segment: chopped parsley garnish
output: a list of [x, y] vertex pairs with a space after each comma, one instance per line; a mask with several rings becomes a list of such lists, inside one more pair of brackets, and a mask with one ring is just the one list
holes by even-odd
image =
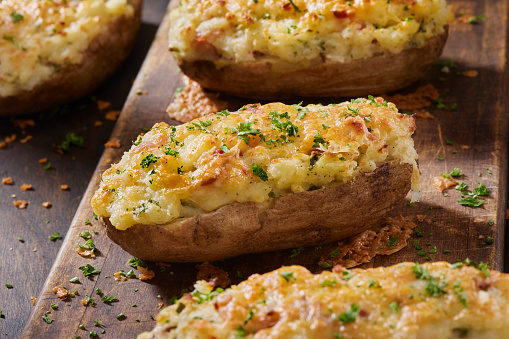
[[295, 282], [296, 280], [294, 276], [293, 278], [293, 272], [284, 272], [280, 273], [280, 276], [284, 278], [287, 282], [292, 281], [290, 282]]
[[396, 301], [389, 303], [389, 307], [396, 313], [400, 311], [400, 308], [397, 302]]
[[50, 319], [46, 314], [42, 316], [42, 318], [47, 324], [51, 324], [54, 320], [55, 319]]
[[152, 153], [143, 158], [140, 164], [141, 167], [144, 168], [148, 168], [152, 163], [156, 163], [159, 158], [160, 160], [160, 157], [158, 157], [154, 156]]
[[70, 278], [69, 282], [74, 283], [80, 283], [79, 278], [77, 277], [75, 277], [71, 279]]
[[51, 163], [48, 162], [43, 168], [45, 170], [50, 170], [52, 167]]
[[176, 157], [179, 153], [179, 152], [171, 148], [170, 145], [166, 145], [168, 146], [165, 146], [165, 154], [168, 155]]
[[390, 248], [394, 247], [397, 243], [399, 239], [399, 237], [390, 237], [388, 244], [388, 245]]
[[300, 255], [304, 249], [304, 247], [300, 247], [292, 249], [292, 252], [290, 256], [288, 257], [290, 258], [294, 258]]
[[296, 12], [301, 12], [301, 10], [296, 6], [292, 0], [289, 0], [290, 3]]
[[6, 288], [11, 289], [13, 288], [13, 285], [11, 284], [5, 284]]
[[140, 135], [137, 140], [132, 142], [133, 145], [138, 146], [142, 141], [142, 136]]
[[263, 181], [268, 181], [268, 177], [267, 173], [263, 168], [256, 164], [253, 164], [251, 170], [253, 174], [257, 176]]
[[374, 287], [381, 287], [381, 286], [378, 282], [374, 280], [370, 280], [368, 283], [367, 287], [369, 288]]
[[90, 220], [86, 219], [88, 220], [85, 220], [84, 224], [87, 225], [91, 225], [91, 224]]
[[65, 137], [65, 140], [61, 143], [60, 148], [65, 152], [69, 152], [71, 151], [73, 147], [80, 147], [80, 148], [84, 147], [84, 141], [83, 137], [77, 136], [73, 133], [67, 133]]
[[225, 117], [230, 115], [229, 109], [228, 111], [227, 109], [216, 113], [218, 115], [224, 116]]
[[484, 245], [489, 245], [493, 244], [494, 240], [494, 238], [488, 236], [486, 239], [487, 240], [482, 243]]
[[199, 304], [203, 303], [204, 301], [208, 301], [212, 300], [218, 295], [224, 291], [225, 290], [219, 287], [213, 291], [209, 293], [203, 293], [197, 290], [193, 291], [192, 294], [193, 297], [196, 298], [196, 302]]
[[474, 195], [479, 196], [488, 196], [490, 191], [486, 188], [485, 184], [481, 183], [477, 183], [478, 185], [474, 190]]
[[340, 255], [341, 253], [341, 249], [338, 249], [331, 251], [330, 256], [332, 257], [336, 257]]
[[313, 148], [317, 148], [321, 146], [319, 145], [325, 146], [323, 147], [327, 148], [327, 143], [320, 135], [319, 131], [317, 131], [315, 137], [314, 135], [313, 142], [314, 140]]
[[80, 231], [79, 236], [82, 237], [84, 239], [86, 239], [90, 237], [91, 235], [88, 230], [83, 233], [83, 235]]
[[253, 135], [260, 134], [260, 130], [258, 129], [253, 129], [252, 125], [254, 124], [251, 122], [240, 122], [236, 129], [238, 137], [245, 141], [246, 144], [250, 144], [249, 143], [250, 138], [249, 135]]
[[97, 332], [93, 331], [92, 331], [90, 332], [89, 333], [89, 338], [96, 338], [97, 336]]
[[101, 302], [102, 301], [106, 303], [109, 303], [118, 301], [118, 300], [115, 296], [111, 295], [113, 296], [104, 296], [101, 298]]
[[455, 189], [458, 190], [463, 191], [467, 189], [468, 185], [466, 183], [462, 182], [459, 183], [459, 184], [455, 186]]
[[87, 265], [79, 267], [78, 269], [80, 269], [83, 273], [85, 276], [89, 276], [95, 274], [99, 274], [101, 271], [95, 268], [89, 264], [87, 264]]
[[4, 40], [9, 41], [13, 44], [19, 49], [19, 45], [18, 44], [14, 39], [12, 36], [6, 35], [4, 33], [3, 38]]
[[356, 304], [355, 303], [351, 305], [351, 309], [344, 313], [338, 316], [338, 320], [342, 322], [343, 323], [348, 323], [355, 322], [357, 316], [360, 312], [360, 307]]
[[12, 22], [15, 23], [22, 21], [23, 19], [24, 18], [22, 14], [15, 12], [17, 11], [12, 11], [10, 15], [12, 18]]
[[57, 305], [53, 303], [53, 304], [50, 305], [51, 308], [55, 310], [59, 308], [58, 307]]
[[60, 233], [58, 232], [54, 233], [53, 235], [49, 236], [49, 240], [51, 241], [55, 241], [60, 238], [61, 238], [60, 235]]
[[477, 199], [473, 197], [467, 197], [458, 201], [461, 205], [462, 205], [470, 207], [478, 207], [484, 204], [485, 202], [485, 201]]
[[116, 316], [117, 320], [122, 320], [126, 318], [124, 317], [126, 317], [124, 313], [121, 313]]
[[95, 245], [91, 239], [89, 239], [82, 245], [78, 244], [77, 248], [83, 249], [90, 250], [91, 253], [94, 253], [96, 249]]
[[321, 283], [322, 288], [323, 287], [329, 286], [332, 287], [336, 287], [337, 282], [335, 278], [333, 281], [331, 281], [327, 279], [325, 280]]
[[412, 269], [417, 279], [425, 280], [429, 279], [429, 274], [428, 270], [423, 267], [418, 263], [416, 263], [413, 267], [412, 265]]

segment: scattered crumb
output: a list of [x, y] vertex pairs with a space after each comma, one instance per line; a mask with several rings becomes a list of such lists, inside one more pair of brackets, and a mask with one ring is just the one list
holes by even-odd
[[25, 209], [29, 203], [30, 202], [28, 202], [24, 200], [13, 201], [14, 206], [18, 208], [19, 209]]
[[155, 275], [154, 271], [148, 269], [141, 266], [138, 266], [138, 269], [143, 273], [139, 275], [139, 279], [143, 281], [149, 280], [155, 277]]
[[99, 120], [98, 120], [94, 122], [94, 127], [101, 127], [103, 124], [103, 122]]
[[[325, 263], [332, 266], [341, 265], [333, 269], [334, 273], [339, 267], [350, 268], [368, 262], [377, 255], [389, 255], [398, 251], [407, 246], [407, 241], [416, 226], [414, 223], [407, 221], [404, 217], [386, 218], [387, 225], [376, 232], [368, 230], [356, 236], [352, 237], [348, 244], [344, 244], [343, 242], [339, 242], [337, 247], [327, 250], [322, 257], [319, 265], [323, 267]], [[394, 244], [390, 245], [388, 244], [395, 239]]]
[[32, 296], [31, 298], [30, 296], [31, 302], [32, 300], [32, 305], [36, 305], [35, 304], [37, 300], [37, 298]]
[[478, 75], [478, 71], [474, 70], [465, 70], [467, 71], [463, 71], [462, 74], [466, 77], [477, 77]]
[[2, 184], [7, 185], [14, 185], [14, 180], [13, 182], [12, 177], [3, 177], [2, 182]]
[[17, 138], [16, 134], [12, 134], [9, 138], [9, 136], [4, 139], [7, 144], [14, 142]]
[[61, 190], [69, 190], [69, 186], [67, 184], [64, 184], [60, 185]]
[[33, 136], [29, 135], [24, 138], [20, 140], [20, 143], [24, 144], [33, 139]]
[[471, 149], [472, 147], [469, 145], [461, 145], [461, 148], [467, 150], [467, 149]]
[[121, 146], [120, 140], [116, 139], [112, 139], [110, 140], [104, 144], [105, 147], [110, 148], [120, 148]]
[[426, 217], [426, 215], [417, 215], [415, 216], [416, 218], [419, 222], [423, 222]]
[[158, 305], [159, 308], [161, 308], [165, 305], [161, 302], [159, 302]]
[[433, 119], [435, 118], [432, 114], [427, 111], [421, 109], [421, 110], [414, 111], [415, 115], [416, 113], [417, 118], [428, 119]]
[[47, 158], [43, 158], [38, 160], [39, 164], [43, 164], [47, 163], [48, 159]]
[[4, 141], [0, 141], [0, 149], [6, 148], [7, 147], [7, 143]]
[[27, 128], [29, 126], [34, 127], [35, 125], [35, 121], [32, 119], [18, 119], [14, 121], [14, 125], [18, 127], [23, 130]]
[[442, 192], [447, 189], [456, 185], [457, 185], [458, 182], [455, 180], [449, 177], [450, 178], [446, 178], [442, 176], [438, 176], [433, 178], [433, 183], [436, 188]]
[[50, 208], [52, 206], [51, 202], [44, 202], [43, 201], [42, 206], [46, 208]]
[[216, 266], [212, 265], [207, 262], [195, 266], [198, 270], [197, 276], [196, 280], [206, 280], [213, 287], [219, 286], [225, 289], [230, 283], [229, 277], [227, 272]]
[[89, 249], [83, 248], [78, 248], [74, 251], [80, 255], [85, 258], [91, 258], [89, 257], [95, 258], [95, 255], [93, 251]]
[[37, 252], [37, 249], [35, 248], [34, 247], [33, 252]]
[[62, 300], [63, 300], [67, 299], [68, 295], [69, 295], [68, 290], [63, 287], [64, 286], [59, 285], [53, 288], [54, 295], [55, 293], [56, 295], [56, 296]]
[[82, 305], [86, 307], [88, 306], [89, 302], [89, 300], [87, 299], [82, 299], [81, 302]]
[[16, 196], [17, 195], [13, 194], [12, 193], [11, 198], [16, 198]]
[[126, 277], [121, 274], [123, 273], [119, 271], [119, 272], [114, 273], [114, 280], [117, 281], [126, 281], [127, 279]]
[[121, 112], [119, 111], [110, 111], [105, 115], [105, 119], [111, 121], [116, 121]]
[[185, 76], [184, 77], [185, 87], [177, 94], [173, 102], [167, 107], [167, 112], [171, 118], [181, 122], [187, 122], [200, 117], [206, 114], [215, 113], [227, 108], [227, 102], [218, 99], [219, 93], [213, 93], [205, 91], [198, 83]]
[[399, 110], [408, 110], [410, 111], [427, 107], [431, 106], [431, 100], [439, 99], [439, 94], [435, 87], [431, 84], [426, 84], [428, 85], [421, 86], [414, 92], [406, 95], [400, 94], [395, 94], [391, 96], [385, 96], [385, 99], [390, 102], [394, 103]]
[[23, 191], [33, 190], [33, 188], [31, 184], [24, 184], [20, 186], [20, 189]]
[[79, 295], [79, 292], [76, 290], [72, 291], [70, 291], [69, 294], [70, 297], [73, 298], [76, 296], [74, 295]]
[[108, 109], [111, 105], [111, 102], [101, 100], [97, 100], [97, 106], [100, 111]]

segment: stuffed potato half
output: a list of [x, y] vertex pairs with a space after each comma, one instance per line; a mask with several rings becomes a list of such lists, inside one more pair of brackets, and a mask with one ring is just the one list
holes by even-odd
[[451, 8], [444, 0], [400, 0], [396, 1], [376, 0], [367, 1], [319, 0], [308, 1], [300, 0], [255, 1], [247, 0], [202, 1], [182, 0], [180, 6], [171, 13], [172, 22], [169, 35], [170, 50], [184, 73], [207, 89], [244, 97], [275, 100], [291, 96], [309, 96], [313, 97], [336, 96], [361, 96], [391, 92], [406, 86], [423, 76], [440, 55], [447, 38], [447, 26], [454, 18]]
[[114, 72], [130, 52], [140, 25], [142, 0], [54, 0], [5, 0], [0, 2], [0, 36], [4, 37], [0, 41], [0, 117], [13, 116], [43, 110], [52, 106], [69, 102], [90, 93]]
[[338, 266], [331, 272], [326, 271], [314, 275], [301, 266], [288, 266], [262, 275], [254, 274], [245, 281], [224, 291], [214, 290], [206, 281], [198, 281], [193, 292], [186, 294], [173, 305], [161, 311], [157, 317], [157, 324], [153, 331], [140, 334], [139, 339], [198, 338], [366, 338], [403, 338], [407, 339], [424, 338], [442, 339], [465, 338], [506, 338], [509, 330], [509, 275], [489, 270], [486, 264], [477, 264], [466, 260], [470, 267], [462, 263], [451, 264], [443, 262], [416, 264], [407, 262], [388, 267], [346, 270]]
[[414, 117], [398, 113], [394, 105], [377, 97], [330, 105], [290, 106], [278, 103], [249, 105], [236, 112], [221, 111], [176, 127], [160, 123], [136, 140], [130, 151], [102, 175], [100, 186], [92, 200], [93, 211], [100, 216], [109, 237], [133, 255], [147, 260], [170, 261], [198, 261], [222, 259], [242, 254], [330, 242], [358, 233], [374, 225], [411, 190], [416, 194], [419, 190], [418, 181], [417, 156], [411, 136], [415, 128]]

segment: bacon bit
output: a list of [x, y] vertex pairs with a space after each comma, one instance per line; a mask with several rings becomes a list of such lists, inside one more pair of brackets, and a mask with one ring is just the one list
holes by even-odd
[[126, 281], [127, 279], [120, 271], [115, 273], [114, 274], [114, 280], [117, 281]]
[[110, 111], [105, 115], [105, 119], [111, 121], [116, 121], [121, 112], [119, 111]]
[[431, 105], [431, 100], [439, 99], [439, 94], [435, 87], [431, 84], [427, 84], [418, 88], [414, 93], [406, 94], [407, 95], [399, 94], [395, 94], [391, 96], [385, 96], [386, 100], [395, 104], [398, 109], [403, 110], [407, 110], [411, 111], [423, 108]]
[[468, 77], [477, 77], [478, 75], [478, 71], [474, 70], [467, 70], [462, 72], [463, 76]]
[[47, 158], [43, 158], [38, 160], [39, 164], [43, 164], [47, 163], [48, 159]]
[[[417, 227], [414, 223], [407, 221], [404, 217], [400, 216], [395, 218], [386, 218], [387, 226], [380, 229], [377, 233], [373, 231], [369, 230], [351, 238], [350, 242], [346, 244], [339, 242], [337, 247], [331, 249], [326, 252], [319, 264], [322, 266], [326, 263], [333, 266], [338, 265], [348, 268], [354, 267], [370, 261], [377, 255], [389, 255], [398, 251], [407, 246], [407, 240], [412, 233], [414, 228]], [[394, 245], [389, 246], [390, 238], [398, 238]], [[333, 251], [337, 251], [341, 252], [335, 257], [331, 256]]]
[[85, 258], [91, 258], [89, 257], [95, 258], [95, 255], [92, 250], [83, 248], [78, 248], [74, 251], [80, 255]]
[[81, 304], [86, 307], [88, 306], [89, 302], [89, 300], [87, 299], [83, 299], [82, 301], [81, 299]]
[[12, 177], [3, 177], [2, 182], [2, 184], [7, 185], [14, 185], [14, 180], [13, 182]]
[[32, 296], [31, 298], [30, 296], [31, 302], [32, 300], [32, 305], [36, 305], [35, 304], [37, 300], [37, 298]]
[[23, 130], [30, 126], [32, 127], [35, 126], [35, 121], [32, 119], [19, 119], [14, 121], [14, 125], [18, 127]]
[[231, 21], [234, 19], [235, 19], [236, 15], [234, 13], [230, 12], [228, 12], [225, 16], [226, 20]]
[[14, 206], [18, 208], [19, 209], [25, 209], [29, 203], [29, 202], [23, 200], [13, 201]]
[[205, 262], [202, 264], [194, 266], [198, 269], [197, 277], [196, 280], [208, 280], [208, 282], [213, 288], [219, 286], [225, 289], [230, 283], [228, 273], [220, 268], [212, 265], [207, 262]]
[[51, 202], [44, 202], [43, 201], [42, 206], [46, 208], [50, 208], [52, 206]]
[[161, 308], [165, 305], [161, 302], [159, 302], [158, 305], [159, 308]]
[[105, 110], [111, 106], [111, 102], [101, 100], [97, 100], [97, 105], [98, 109], [102, 111]]
[[12, 134], [9, 138], [9, 136], [4, 139], [7, 144], [14, 142], [17, 138], [16, 134]]
[[423, 110], [418, 110], [413, 112], [416, 114], [417, 118], [428, 119], [433, 119], [435, 118], [432, 114], [427, 111]]
[[0, 141], [0, 149], [2, 149], [7, 147], [7, 143], [3, 141]]
[[67, 184], [64, 184], [60, 185], [61, 190], [69, 190], [69, 186]]
[[94, 127], [101, 127], [103, 124], [103, 122], [99, 120], [98, 120], [94, 122]]
[[174, 119], [181, 122], [187, 122], [207, 114], [214, 113], [226, 109], [228, 106], [226, 101], [220, 100], [218, 98], [220, 93], [213, 93], [205, 91], [198, 83], [185, 76], [184, 77], [185, 86], [176, 96], [176, 97], [166, 110], [170, 118]]
[[23, 191], [25, 191], [32, 190], [33, 188], [31, 184], [25, 184], [21, 185], [20, 189]]
[[105, 143], [104, 146], [108, 148], [120, 148], [121, 146], [120, 140], [118, 139], [112, 139]]
[[442, 192], [447, 189], [456, 185], [457, 185], [458, 182], [455, 180], [451, 178], [446, 178], [442, 176], [438, 176], [433, 178], [433, 183], [436, 188]]
[[426, 215], [417, 215], [415, 216], [416, 218], [419, 222], [423, 222], [426, 217]]
[[155, 275], [154, 271], [148, 269], [141, 266], [138, 266], [138, 269], [143, 273], [141, 274], [140, 274], [138, 278], [143, 281], [149, 280], [155, 277]]
[[29, 135], [24, 138], [20, 140], [20, 143], [24, 144], [33, 139], [33, 136]]
[[166, 263], [162, 262], [159, 262], [155, 264], [158, 266], [171, 267], [171, 264]]
[[55, 287], [54, 286], [53, 290], [52, 290], [55, 295], [56, 293], [56, 296], [62, 300], [63, 300], [67, 299], [68, 295], [69, 295], [68, 290], [63, 287], [64, 286], [59, 285]]

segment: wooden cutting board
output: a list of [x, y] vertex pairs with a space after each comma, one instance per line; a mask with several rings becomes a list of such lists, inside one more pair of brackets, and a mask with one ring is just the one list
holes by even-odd
[[[506, 59], [508, 1], [471, 1], [451, 1], [459, 11], [470, 14], [486, 14], [486, 20], [476, 25], [455, 23], [450, 25], [450, 37], [441, 60], [453, 60], [457, 66], [448, 74], [440, 72], [440, 67], [434, 67], [427, 77], [407, 90], [413, 91], [420, 85], [431, 83], [439, 90], [446, 109], [428, 108], [434, 119], [417, 119], [417, 132], [414, 138], [420, 157], [421, 181], [423, 196], [420, 202], [409, 206], [404, 201], [391, 215], [401, 214], [421, 227], [423, 237], [412, 236], [407, 247], [392, 256], [378, 257], [364, 267], [387, 265], [405, 261], [426, 261], [412, 245], [415, 239], [428, 251], [436, 245], [437, 253], [428, 255], [433, 262], [442, 260], [453, 262], [467, 258], [487, 262], [496, 269], [502, 270], [504, 265], [504, 233], [506, 202], [508, 125], [506, 117], [508, 108]], [[154, 279], [144, 282], [134, 278], [119, 283], [113, 279], [113, 273], [132, 269], [127, 263], [131, 256], [107, 238], [92, 214], [90, 200], [99, 183], [99, 175], [113, 163], [118, 161], [142, 129], [149, 128], [156, 122], [165, 121], [174, 124], [164, 113], [181, 81], [178, 69], [167, 50], [167, 34], [170, 18], [166, 15], [140, 72], [134, 84], [111, 138], [121, 140], [121, 149], [106, 149], [80, 205], [66, 238], [22, 335], [24, 337], [69, 338], [78, 335], [84, 339], [93, 330], [102, 338], [132, 338], [155, 325], [153, 316], [184, 288], [191, 289], [196, 276], [195, 264], [173, 264], [169, 267], [156, 266], [153, 262], [147, 265], [157, 273]], [[299, 256], [290, 258], [291, 250], [243, 256], [215, 263], [227, 271], [233, 284], [238, 283], [250, 274], [267, 272], [283, 265], [300, 264], [315, 272], [323, 270], [317, 264], [323, 251], [308, 247]], [[440, 193], [432, 184], [433, 177], [460, 167], [463, 174], [459, 179], [473, 189], [477, 183], [483, 183], [492, 190], [483, 207], [475, 208], [462, 206], [458, 203], [460, 192], [453, 189]], [[75, 253], [76, 245], [86, 242], [77, 235], [88, 230], [99, 252], [95, 259], [85, 259]], [[57, 284], [79, 292], [78, 296], [62, 301], [51, 291]], [[89, 278], [84, 277], [78, 267], [89, 264], [102, 272]], [[106, 296], [115, 296], [119, 301], [106, 304], [96, 292], [99, 287]], [[476, 70], [479, 76], [469, 77], [455, 74], [467, 70]], [[80, 301], [88, 296], [95, 300], [95, 305], [84, 307]], [[416, 221], [415, 215], [427, 215], [423, 223]], [[54, 321], [48, 325], [42, 318], [45, 314]], [[239, 100], [231, 100], [232, 109], [240, 104]], [[74, 276], [79, 278], [79, 284], [69, 282]], [[486, 244], [487, 237], [495, 238], [493, 244]], [[457, 111], [449, 110], [457, 102]], [[286, 103], [294, 103], [301, 100], [295, 99]], [[125, 314], [118, 320], [116, 315]], [[134, 270], [137, 277], [141, 272]], [[101, 326], [94, 326], [95, 320]]]

